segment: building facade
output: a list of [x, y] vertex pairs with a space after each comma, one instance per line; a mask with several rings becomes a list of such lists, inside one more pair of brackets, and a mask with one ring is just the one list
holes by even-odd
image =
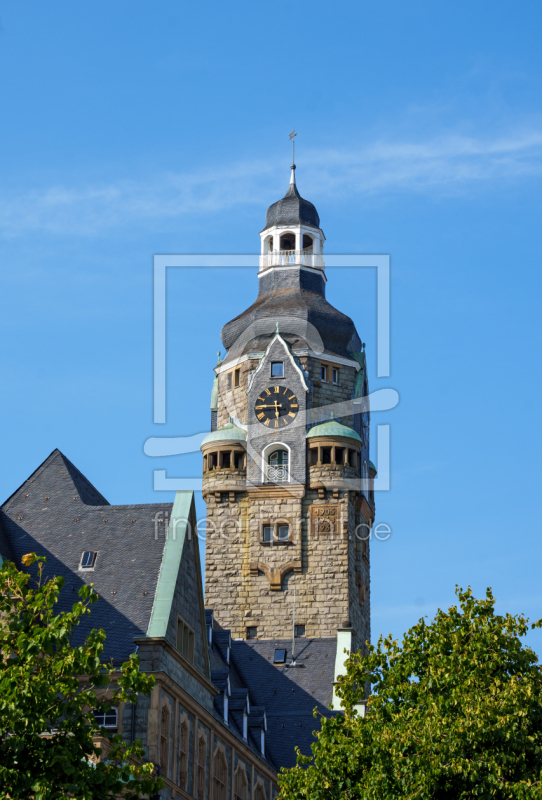
[[74, 643], [80, 644], [91, 627], [102, 627], [107, 634], [104, 658], [118, 668], [136, 651], [143, 670], [157, 677], [152, 695], [117, 708], [101, 722], [130, 741], [141, 738], [147, 756], [166, 781], [161, 800], [275, 800], [279, 768], [296, 764], [295, 747], [310, 755], [315, 707], [323, 717], [341, 711], [333, 688], [344, 667], [345, 650], [364, 649], [370, 638], [370, 531], [374, 516], [373, 466], [369, 460], [368, 382], [365, 350], [352, 320], [329, 304], [325, 296], [324, 236], [316, 208], [298, 194], [293, 167], [288, 193], [268, 209], [262, 232], [258, 295], [254, 303], [221, 329], [226, 356], [216, 364], [211, 403], [211, 431], [203, 442], [203, 496], [208, 510], [204, 601], [193, 492], [178, 492], [173, 504], [112, 505], [65, 456], [56, 449], [0, 509], [0, 559], [9, 559], [24, 571], [23, 556], [31, 551], [47, 557], [46, 573], [65, 577], [58, 610], [70, 609], [80, 585], [92, 582], [100, 598], [78, 628]]
[[[112, 505], [61, 452], [56, 450], [0, 508], [0, 557], [14, 562], [18, 568], [28, 572], [21, 559], [30, 551], [46, 557], [45, 576], [62, 575], [66, 583], [59, 597], [59, 610], [70, 610], [81, 584], [92, 582], [100, 597], [78, 627], [73, 644], [81, 644], [91, 628], [103, 628], [106, 633], [104, 660], [119, 669], [132, 653], [138, 653], [142, 670], [157, 679], [150, 697], [139, 695], [136, 704], [120, 704], [100, 722], [113, 733], [120, 733], [128, 742], [140, 738], [148, 760], [153, 762], [167, 784], [160, 797], [165, 800], [181, 797], [199, 800], [273, 800], [277, 793], [276, 767], [267, 754], [265, 713], [254, 702], [251, 707], [249, 691], [235, 673], [225, 682], [221, 671], [214, 670], [210, 656], [221, 667], [216, 636], [228, 637], [227, 632], [216, 633], [205, 615], [193, 492], [178, 492], [173, 504]], [[230, 710], [228, 699], [233, 687], [243, 689]]]

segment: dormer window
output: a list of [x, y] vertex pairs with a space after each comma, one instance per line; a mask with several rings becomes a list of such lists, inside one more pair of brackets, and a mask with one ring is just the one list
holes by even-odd
[[271, 362], [271, 378], [278, 377], [284, 377], [284, 362]]
[[84, 551], [81, 558], [80, 566], [80, 570], [90, 570], [94, 569], [97, 553], [96, 551]]

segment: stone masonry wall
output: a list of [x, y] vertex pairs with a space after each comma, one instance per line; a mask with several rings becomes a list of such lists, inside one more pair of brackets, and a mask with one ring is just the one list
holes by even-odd
[[[301, 357], [300, 362], [309, 375], [312, 391], [310, 399], [310, 408], [313, 410], [319, 407], [323, 407], [321, 419], [312, 421], [327, 421], [330, 417], [330, 412], [324, 408], [331, 404], [348, 401], [352, 399], [357, 372], [354, 367], [335, 365], [339, 370], [339, 385], [331, 384], [331, 375], [327, 375], [330, 380], [326, 383], [321, 380], [320, 366], [322, 362], [327, 363], [324, 353], [321, 358], [309, 357]], [[334, 415], [343, 424], [353, 428], [353, 416]]]
[[232, 390], [227, 390], [227, 374], [230, 370], [220, 373], [218, 383], [218, 427], [221, 427], [229, 421], [230, 416], [244, 424], [247, 424], [247, 388], [250, 374], [259, 364], [259, 360], [249, 360], [239, 364], [240, 374], [240, 385], [237, 389], [233, 387], [233, 377], [232, 380]]
[[[333, 637], [344, 621], [350, 618], [362, 642], [369, 637], [369, 600], [367, 594], [363, 606], [359, 606], [356, 572], [363, 572], [364, 583], [368, 586], [368, 567], [355, 563], [354, 526], [355, 520], [354, 504], [348, 492], [335, 499], [329, 492], [321, 499], [317, 491], [310, 490], [304, 498], [286, 497], [274, 500], [254, 499], [247, 493], [234, 503], [208, 498], [208, 515], [216, 529], [207, 537], [206, 578], [206, 605], [214, 609], [219, 625], [231, 629], [233, 638], [245, 638], [247, 627], [257, 626], [259, 638], [286, 638], [291, 635], [294, 587], [296, 591], [296, 623], [306, 625], [306, 637]], [[292, 532], [291, 543], [267, 545], [261, 543], [261, 523], [287, 521]], [[279, 569], [287, 563], [301, 561], [302, 574], [291, 569], [282, 579], [280, 592], [273, 590], [268, 577], [261, 568], [255, 575], [250, 565], [263, 563], [271, 569]], [[315, 527], [312, 507], [320, 511], [335, 510], [337, 523], [331, 531]], [[224, 531], [233, 530], [226, 520], [235, 520], [236, 535], [219, 533], [221, 525]]]
[[[205, 479], [207, 510], [209, 520], [206, 547], [206, 606], [213, 609], [219, 625], [231, 629], [233, 638], [246, 638], [248, 627], [257, 627], [258, 638], [287, 638], [291, 636], [294, 588], [296, 596], [296, 624], [305, 624], [306, 636], [312, 638], [335, 637], [337, 629], [349, 618], [354, 628], [356, 649], [370, 638], [369, 542], [362, 546], [354, 531], [360, 520], [360, 478], [354, 470], [324, 466], [306, 469], [300, 482], [305, 485], [300, 492], [288, 492], [288, 486], [256, 489], [252, 478], [242, 491], [240, 474], [235, 475], [234, 496], [229, 494], [233, 476], [216, 472]], [[252, 391], [271, 383], [266, 368], [247, 396], [248, 377], [260, 362], [248, 361], [241, 365], [241, 387], [227, 392], [225, 373], [219, 377], [219, 427], [232, 416], [249, 425], [249, 451], [260, 439], [251, 435]], [[309, 408], [347, 401], [352, 397], [356, 375], [355, 367], [340, 366], [339, 386], [320, 380], [320, 363], [326, 360], [324, 354], [321, 359], [302, 355], [298, 361], [309, 375]], [[289, 543], [263, 544], [261, 540], [262, 523], [288, 522], [291, 534]], [[300, 425], [292, 452], [297, 460], [300, 448], [305, 464], [307, 448], [304, 425]], [[295, 379], [289, 366], [285, 378], [278, 381], [289, 387]], [[344, 424], [353, 427], [352, 416], [335, 415]], [[324, 409], [321, 422], [330, 417]], [[278, 354], [268, 353], [271, 361]]]

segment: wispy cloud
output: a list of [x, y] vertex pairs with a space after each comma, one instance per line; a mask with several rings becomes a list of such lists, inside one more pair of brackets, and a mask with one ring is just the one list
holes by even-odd
[[[204, 171], [181, 174], [166, 173], [148, 180], [121, 181], [91, 185], [60, 185], [23, 192], [0, 195], [0, 236], [11, 237], [35, 231], [55, 234], [92, 235], [102, 231], [132, 224], [154, 226], [175, 218], [186, 218], [254, 202], [265, 202], [274, 186], [279, 193], [285, 183], [284, 164], [252, 161]], [[378, 141], [348, 150], [319, 150], [306, 153], [301, 189], [306, 196], [325, 193], [347, 198], [402, 192], [426, 192], [455, 193], [470, 190], [474, 184], [491, 186], [508, 181], [539, 177], [542, 173], [542, 130], [534, 129], [493, 138], [480, 138], [450, 135], [425, 141]]]

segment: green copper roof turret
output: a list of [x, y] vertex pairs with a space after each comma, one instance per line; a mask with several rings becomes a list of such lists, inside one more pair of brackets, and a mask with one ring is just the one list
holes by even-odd
[[305, 438], [311, 438], [327, 436], [332, 437], [336, 437], [351, 438], [361, 443], [361, 439], [355, 430], [344, 425], [335, 420], [329, 420], [310, 429]]
[[230, 421], [219, 429], [208, 434], [204, 439], [201, 446], [214, 442], [227, 441], [237, 441], [246, 442], [246, 432]]

